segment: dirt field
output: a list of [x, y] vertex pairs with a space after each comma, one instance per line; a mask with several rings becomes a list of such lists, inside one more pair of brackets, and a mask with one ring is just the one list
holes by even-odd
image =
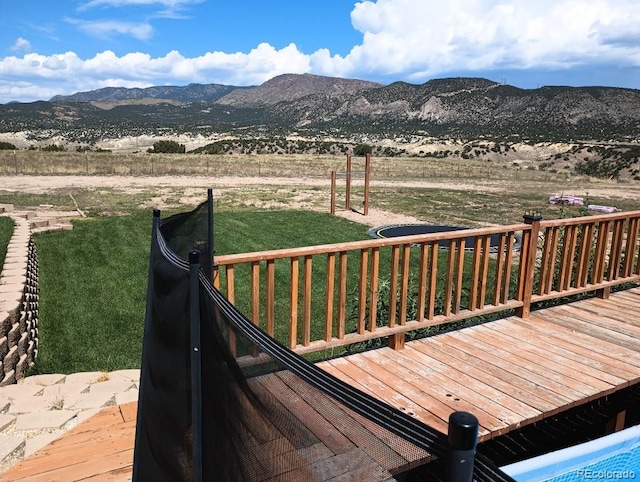
[[[0, 176], [0, 192], [6, 197], [30, 195], [89, 193], [96, 198], [111, 196], [131, 197], [138, 206], [146, 208], [156, 207], [160, 209], [194, 205], [204, 199], [207, 188], [213, 188], [216, 199], [234, 206], [263, 209], [307, 209], [327, 212], [329, 208], [329, 180], [313, 177], [251, 177], [165, 176], [94, 176], [60, 175], [52, 176]], [[481, 195], [499, 198], [503, 195], [518, 196], [518, 191], [523, 195], [537, 195], [544, 200], [549, 193], [560, 192], [582, 195], [586, 192], [595, 199], [625, 204], [625, 210], [640, 208], [640, 184], [594, 181], [570, 184], [522, 182], [518, 184], [502, 180], [478, 179], [471, 182], [467, 178], [458, 183], [443, 179], [434, 181], [422, 180], [371, 180], [371, 192], [386, 193], [387, 197], [398, 191], [408, 193], [447, 193], [460, 199], [473, 199]], [[369, 215], [365, 217], [358, 213], [338, 209], [337, 214], [357, 222], [372, 226], [405, 222], [428, 222], [432, 220], [407, 206], [383, 209], [376, 203], [382, 194], [371, 197]], [[362, 201], [363, 187], [361, 182], [355, 182], [353, 188], [355, 205]], [[338, 207], [345, 199], [339, 193]], [[480, 216], [477, 221], [484, 222]]]

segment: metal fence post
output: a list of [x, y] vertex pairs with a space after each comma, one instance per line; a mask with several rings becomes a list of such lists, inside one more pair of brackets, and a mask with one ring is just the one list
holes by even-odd
[[203, 480], [202, 465], [202, 396], [201, 373], [201, 351], [200, 328], [200, 288], [199, 284], [200, 250], [190, 250], [189, 255], [190, 270], [189, 287], [190, 325], [191, 393], [192, 419], [193, 451], [193, 482], [199, 482]]
[[477, 418], [473, 415], [467, 412], [454, 412], [449, 416], [448, 435], [448, 442], [449, 448], [447, 462], [447, 473], [446, 480], [449, 482], [472, 482], [473, 478], [474, 464], [479, 424]]
[[207, 259], [205, 266], [206, 268], [206, 277], [213, 283], [213, 277], [214, 255], [215, 251], [214, 242], [214, 227], [213, 196], [213, 189], [209, 188], [207, 191], [207, 197], [208, 203], [207, 207], [208, 219], [208, 252], [206, 253]]

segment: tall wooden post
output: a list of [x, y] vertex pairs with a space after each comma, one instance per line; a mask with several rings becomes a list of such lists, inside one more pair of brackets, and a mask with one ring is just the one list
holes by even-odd
[[330, 213], [335, 216], [336, 210], [336, 179], [337, 177], [335, 169], [334, 171], [331, 171], [331, 194], [330, 209]]
[[346, 179], [345, 202], [345, 209], [350, 211], [350, 206], [351, 184], [351, 155], [347, 155], [347, 162], [345, 179]]
[[527, 318], [530, 312], [536, 261], [538, 239], [540, 228], [540, 222], [542, 219], [542, 215], [538, 213], [527, 213], [523, 217], [525, 223], [531, 225], [531, 230], [523, 238], [520, 272], [518, 294], [518, 299], [523, 302], [523, 306], [516, 310], [516, 315], [523, 318]]
[[364, 197], [364, 209], [363, 213], [366, 217], [368, 215], [369, 205], [369, 191], [370, 179], [371, 159], [371, 155], [367, 152], [365, 160], [365, 174]]

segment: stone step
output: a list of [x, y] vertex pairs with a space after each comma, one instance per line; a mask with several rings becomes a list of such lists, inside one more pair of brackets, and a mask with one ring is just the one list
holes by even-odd
[[35, 217], [37, 218], [30, 219], [30, 226], [32, 230], [37, 228], [41, 228], [49, 226], [49, 225], [57, 223], [57, 221], [55, 218]]
[[23, 218], [28, 220], [33, 218], [36, 217], [36, 212], [32, 210], [15, 210], [11, 213], [15, 216]]
[[58, 231], [73, 230], [73, 225], [70, 223], [62, 223], [58, 222], [60, 223], [51, 224], [47, 226], [42, 227], [32, 228], [32, 233], [40, 233], [45, 232]]
[[0, 214], [9, 213], [14, 211], [14, 205], [12, 204], [0, 204]]
[[26, 437], [7, 435], [2, 435], [0, 438], [0, 461], [4, 461], [16, 453], [16, 452], [21, 451], [24, 449], [26, 441]]
[[82, 214], [76, 211], [63, 211], [53, 210], [47, 205], [43, 205], [33, 209], [26, 208], [15, 210], [13, 205], [8, 205], [0, 204], [0, 214], [2, 214], [2, 210], [4, 206], [11, 206], [4, 208], [13, 215], [17, 223], [24, 218], [25, 228], [30, 229], [34, 233], [39, 233], [47, 231], [73, 230], [73, 226], [71, 220], [80, 218]]
[[76, 219], [81, 217], [80, 213], [76, 211], [62, 211], [43, 209], [38, 208], [36, 211], [37, 215], [41, 217], [49, 217], [56, 218], [62, 221], [69, 221], [72, 219]]

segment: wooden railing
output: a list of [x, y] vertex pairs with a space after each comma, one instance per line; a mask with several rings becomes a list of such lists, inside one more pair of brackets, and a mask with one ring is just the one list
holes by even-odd
[[640, 229], [640, 211], [559, 220], [543, 221], [540, 224], [540, 240], [537, 247], [537, 260], [535, 268], [535, 283], [530, 302], [536, 302], [593, 291], [597, 292], [598, 296], [607, 297], [612, 286], [640, 280], [640, 266], [638, 237]]
[[[376, 338], [388, 337], [390, 347], [402, 349], [406, 333], [446, 323], [513, 310], [520, 316], [527, 317], [534, 302], [592, 291], [606, 297], [611, 286], [640, 279], [640, 264], [638, 258], [640, 211], [625, 213], [549, 221], [542, 221], [538, 215], [526, 216], [523, 224], [393, 238], [220, 256], [214, 260], [214, 285], [223, 291], [232, 303], [247, 298], [250, 303], [241, 308], [255, 324], [296, 352], [305, 353], [331, 349]], [[230, 337], [231, 349], [236, 350], [234, 337]]]

